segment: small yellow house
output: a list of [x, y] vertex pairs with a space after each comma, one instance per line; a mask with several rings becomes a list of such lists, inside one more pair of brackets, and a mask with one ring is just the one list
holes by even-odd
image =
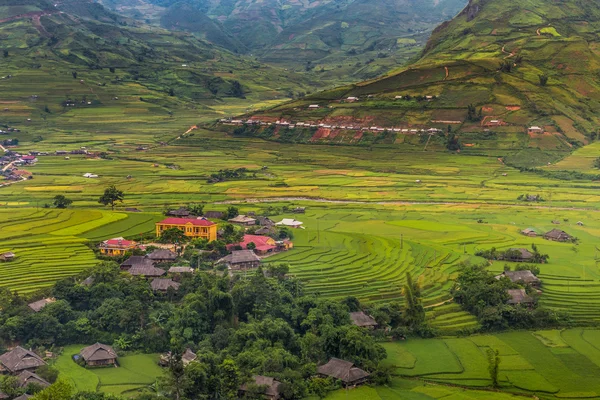
[[122, 238], [115, 238], [104, 241], [100, 244], [99, 249], [102, 255], [116, 257], [123, 256], [126, 252], [131, 251], [137, 247], [137, 242], [133, 241], [126, 240]]
[[167, 218], [162, 221], [156, 223], [156, 233], [157, 237], [160, 237], [163, 231], [173, 228], [181, 229], [188, 237], [207, 239], [209, 242], [217, 239], [217, 224], [214, 223], [204, 218], [195, 219], [181, 218]]

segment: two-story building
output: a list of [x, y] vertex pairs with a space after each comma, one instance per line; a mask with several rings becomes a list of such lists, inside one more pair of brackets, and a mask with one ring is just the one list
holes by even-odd
[[209, 242], [217, 239], [217, 224], [210, 221], [205, 218], [190, 219], [186, 218], [177, 218], [173, 217], [171, 218], [167, 218], [160, 222], [156, 223], [156, 233], [157, 237], [160, 237], [164, 231], [172, 228], [176, 228], [182, 230], [186, 236], [194, 238], [200, 238], [207, 239]]

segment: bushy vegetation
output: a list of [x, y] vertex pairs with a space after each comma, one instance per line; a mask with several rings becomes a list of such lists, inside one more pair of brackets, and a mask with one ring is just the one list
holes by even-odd
[[[470, 312], [477, 317], [483, 329], [488, 331], [512, 329], [525, 329], [560, 326], [570, 324], [570, 319], [567, 314], [549, 310], [534, 303], [531, 307], [519, 304], [515, 305], [506, 304], [510, 298], [507, 290], [521, 287], [507, 279], [496, 279], [493, 273], [489, 272], [484, 265], [463, 265], [452, 291], [455, 301], [461, 305], [465, 310]], [[527, 293], [535, 298], [536, 294], [534, 289], [526, 287]]]

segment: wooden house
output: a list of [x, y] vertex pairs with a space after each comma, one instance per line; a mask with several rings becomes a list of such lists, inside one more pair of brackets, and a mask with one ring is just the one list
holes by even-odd
[[152, 290], [155, 292], [167, 293], [169, 289], [170, 288], [171, 288], [175, 291], [179, 289], [180, 285], [180, 284], [171, 279], [157, 278], [152, 280], [151, 285]]
[[234, 218], [229, 219], [228, 222], [238, 225], [243, 226], [253, 226], [257, 224], [257, 220], [256, 219], [249, 216], [243, 215], [239, 215]]
[[151, 261], [155, 263], [166, 262], [174, 262], [178, 256], [177, 253], [167, 249], [157, 249], [147, 255], [147, 258], [151, 260]]
[[38, 375], [33, 372], [25, 370], [18, 375], [17, 379], [19, 383], [19, 387], [24, 388], [31, 384], [33, 384], [41, 387], [45, 387], [50, 386], [50, 383], [45, 380]]
[[318, 374], [324, 377], [331, 377], [340, 380], [344, 387], [352, 386], [356, 386], [364, 383], [368, 380], [369, 374], [365, 371], [359, 368], [355, 367], [353, 363], [351, 362], [335, 358], [331, 358], [327, 364], [318, 367], [317, 370]]
[[378, 326], [377, 322], [373, 318], [362, 311], [357, 312], [350, 312], [350, 318], [353, 325], [360, 327], [371, 328], [375, 328]]
[[548, 240], [560, 242], [568, 242], [573, 240], [573, 237], [561, 230], [557, 229], [554, 229], [544, 235], [544, 238]]
[[46, 365], [46, 363], [43, 359], [33, 352], [25, 349], [19, 346], [10, 351], [0, 355], [0, 371], [7, 372], [13, 374], [17, 374], [23, 371], [33, 371], [41, 366]]
[[56, 299], [52, 298], [47, 298], [28, 304], [29, 305], [27, 306], [35, 312], [38, 312], [42, 310], [46, 305], [52, 303], [56, 301]]
[[15, 259], [16, 255], [12, 252], [6, 252], [1, 254], [0, 255], [0, 261], [11, 261]]
[[80, 355], [85, 362], [87, 366], [102, 366], [117, 365], [117, 354], [112, 347], [101, 343], [97, 343], [95, 344], [84, 348], [80, 351]]
[[521, 271], [505, 271], [501, 274], [496, 276], [495, 278], [498, 279], [505, 277], [509, 279], [514, 283], [520, 283], [528, 285], [537, 288], [541, 287], [541, 280], [530, 271], [528, 270]]
[[261, 393], [264, 398], [270, 400], [277, 400], [281, 398], [280, 389], [281, 383], [273, 378], [271, 377], [256, 375], [258, 376], [253, 376], [251, 381], [240, 386], [238, 394], [240, 398], [244, 397], [247, 392], [248, 394], [251, 385], [254, 385], [263, 388], [262, 393]]
[[259, 268], [260, 263], [260, 258], [251, 250], [241, 250], [237, 251], [234, 251], [229, 255], [219, 260], [217, 263], [223, 263], [227, 265], [230, 270], [235, 271], [240, 271]]
[[507, 289], [507, 293], [508, 293], [510, 297], [506, 304], [515, 305], [524, 305], [529, 306], [534, 303], [534, 299], [526, 294], [525, 289]]

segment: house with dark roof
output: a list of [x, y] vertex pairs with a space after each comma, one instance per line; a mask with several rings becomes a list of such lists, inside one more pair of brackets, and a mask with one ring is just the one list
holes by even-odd
[[39, 386], [44, 387], [50, 386], [50, 383], [45, 380], [38, 375], [30, 371], [24, 370], [26, 371], [21, 372], [17, 377], [20, 387], [23, 388], [27, 387], [30, 384], [34, 384]]
[[230, 270], [235, 271], [254, 269], [258, 268], [260, 264], [260, 258], [251, 250], [237, 250], [239, 251], [234, 251], [229, 255], [221, 259], [216, 263], [221, 264], [226, 264]]
[[528, 295], [524, 289], [507, 289], [507, 293], [508, 293], [510, 297], [506, 304], [515, 305], [524, 305], [529, 306], [534, 303], [534, 299]]
[[548, 240], [560, 242], [568, 242], [573, 240], [574, 238], [570, 235], [563, 231], [558, 229], [554, 229], [544, 235], [544, 238]]
[[146, 256], [132, 256], [119, 265], [122, 271], [128, 271], [134, 267], [139, 267], [154, 266], [154, 262]]
[[13, 374], [19, 373], [26, 370], [32, 371], [41, 366], [47, 364], [43, 359], [33, 352], [25, 349], [19, 346], [18, 346], [10, 351], [1, 355], [0, 356], [0, 371], [7, 371]]
[[271, 227], [275, 226], [275, 222], [269, 218], [267, 217], [262, 216], [258, 216], [257, 218], [256, 216], [257, 225], [259, 225], [262, 227]]
[[169, 210], [166, 215], [169, 216], [184, 218], [185, 218], [191, 215], [188, 209], [184, 207], [180, 207], [179, 209], [175, 210]]
[[204, 217], [210, 219], [223, 219], [225, 213], [220, 211], [207, 211], [205, 212], [204, 213]]
[[239, 215], [234, 218], [229, 219], [228, 222], [239, 225], [244, 226], [253, 226], [257, 224], [257, 220], [256, 219], [249, 216], [243, 215]]
[[12, 252], [7, 252], [0, 254], [0, 261], [10, 261], [14, 260], [15, 256], [16, 255]]
[[265, 399], [272, 400], [277, 400], [281, 397], [280, 390], [281, 382], [278, 381], [271, 377], [257, 375], [253, 376], [251, 381], [240, 386], [239, 391], [239, 397], [244, 397], [245, 394], [248, 393], [252, 385], [262, 388], [261, 393]]
[[85, 362], [87, 366], [102, 366], [115, 365], [117, 362], [117, 354], [112, 347], [101, 343], [97, 343], [95, 344], [84, 348], [80, 351], [80, 355]]
[[527, 228], [523, 230], [522, 229], [521, 234], [522, 234], [529, 237], [537, 237], [538, 235], [537, 231], [535, 229], [531, 228]]
[[186, 266], [172, 266], [174, 267], [170, 267], [168, 271], [169, 274], [183, 274], [187, 273], [191, 274], [194, 272], [193, 268]]
[[340, 380], [345, 387], [352, 386], [356, 386], [365, 383], [368, 379], [369, 373], [359, 368], [355, 367], [353, 363], [351, 362], [335, 358], [331, 358], [327, 364], [318, 367], [317, 370], [318, 374], [324, 377], [331, 377]]
[[362, 311], [357, 312], [350, 312], [350, 318], [353, 324], [359, 327], [374, 328], [378, 326], [377, 322], [370, 316]]
[[165, 293], [171, 288], [174, 290], [178, 290], [180, 286], [180, 284], [172, 280], [173, 279], [155, 278], [157, 279], [153, 279], [151, 283], [151, 287], [154, 292], [160, 292]]
[[[182, 355], [181, 359], [184, 366], [188, 365], [192, 362], [197, 360], [197, 355], [188, 347]], [[159, 361], [159, 365], [164, 366], [168, 366], [172, 356], [172, 354], [169, 350], [169, 352], [162, 354]]]
[[160, 268], [155, 267], [152, 265], [145, 265], [141, 266], [134, 266], [130, 268], [127, 272], [134, 276], [155, 277], [159, 277], [166, 274], [166, 271]]
[[534, 254], [526, 249], [522, 248], [512, 248], [507, 251], [501, 259], [503, 260], [515, 262], [529, 262], [534, 258]]
[[56, 299], [52, 298], [47, 298], [28, 304], [29, 305], [27, 306], [35, 312], [38, 312], [42, 310], [46, 305], [52, 303], [56, 301]]
[[514, 283], [520, 283], [530, 285], [533, 287], [539, 288], [541, 285], [541, 280], [530, 271], [528, 270], [524, 270], [522, 271], [505, 271], [501, 274], [496, 276], [495, 278], [498, 279], [505, 277], [509, 279]]
[[166, 249], [157, 249], [147, 255], [147, 258], [151, 260], [156, 263], [163, 262], [171, 262], [175, 261], [178, 255], [170, 250]]

